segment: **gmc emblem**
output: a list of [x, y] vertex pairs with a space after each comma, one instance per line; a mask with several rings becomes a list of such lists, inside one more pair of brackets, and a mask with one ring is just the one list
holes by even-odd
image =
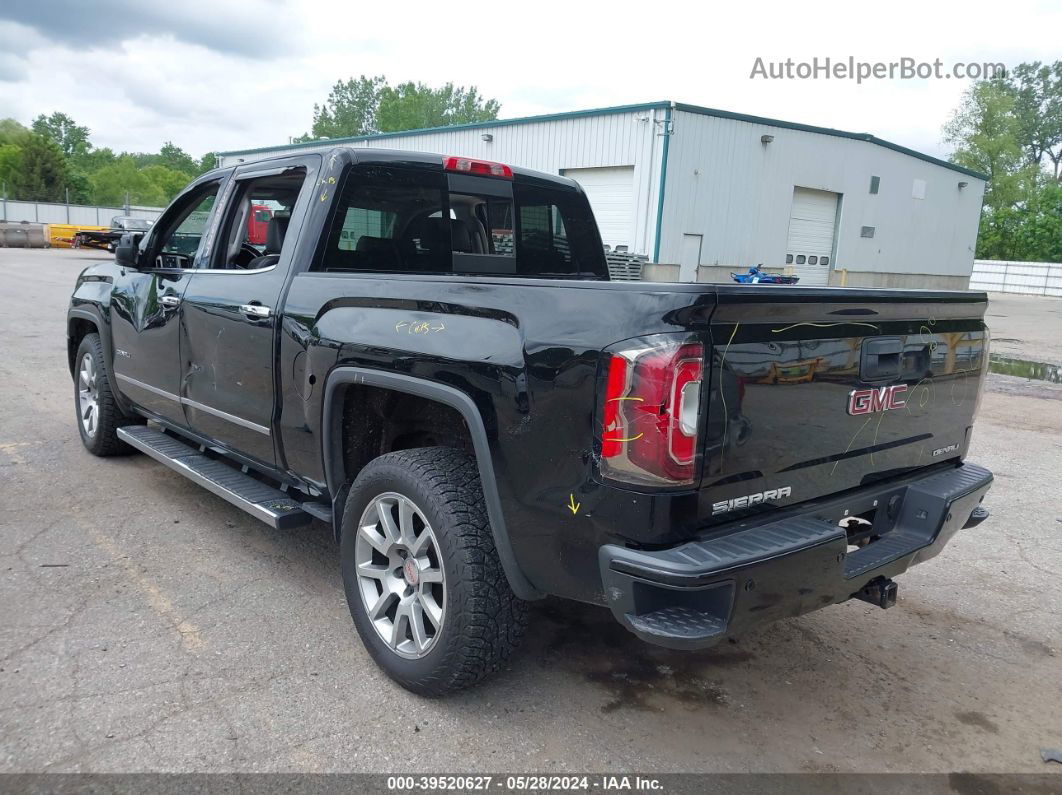
[[851, 415], [862, 415], [902, 408], [906, 405], [905, 395], [908, 385], [900, 384], [885, 387], [853, 390], [849, 393], [847, 412]]

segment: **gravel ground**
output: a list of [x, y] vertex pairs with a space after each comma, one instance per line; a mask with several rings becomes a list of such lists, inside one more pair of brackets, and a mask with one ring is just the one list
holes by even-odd
[[[959, 535], [941, 555], [901, 577], [898, 607], [885, 612], [856, 601], [771, 626], [707, 653], [678, 653], [643, 645], [600, 609], [552, 601], [535, 604], [530, 637], [507, 671], [480, 688], [442, 701], [421, 700], [392, 685], [374, 666], [354, 633], [344, 602], [335, 547], [325, 526], [285, 533], [272, 530], [143, 456], [100, 461], [82, 450], [75, 426], [64, 336], [64, 311], [75, 275], [93, 253], [0, 250], [0, 533], [0, 771], [728, 771], [885, 771], [1060, 772], [1040, 761], [1041, 747], [1062, 747], [1062, 507], [1052, 482], [1062, 470], [1062, 387], [993, 375], [981, 410], [971, 458], [996, 472], [988, 523]], [[989, 313], [995, 338], [1062, 340], [1061, 300], [994, 298]], [[1036, 359], [1037, 349], [1023, 344], [1014, 354]]]

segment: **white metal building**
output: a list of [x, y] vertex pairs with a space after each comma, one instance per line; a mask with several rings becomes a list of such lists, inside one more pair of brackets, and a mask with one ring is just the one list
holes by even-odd
[[769, 269], [793, 268], [805, 285], [832, 284], [867, 286], [965, 288], [970, 276], [986, 176], [866, 134], [846, 132], [664, 101], [651, 103], [220, 153], [219, 161], [226, 166], [299, 151], [327, 149], [337, 145], [430, 151], [488, 159], [567, 176], [579, 181], [589, 195], [605, 244], [650, 257], [647, 279], [690, 281], [728, 280], [728, 272], [761, 263]]

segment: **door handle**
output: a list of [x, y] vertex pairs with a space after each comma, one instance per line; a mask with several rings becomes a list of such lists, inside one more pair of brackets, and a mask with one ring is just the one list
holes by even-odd
[[871, 337], [864, 339], [862, 344], [860, 370], [860, 378], [865, 381], [874, 381], [898, 378], [901, 374], [904, 345], [902, 340], [898, 337]]
[[171, 295], [167, 294], [160, 297], [159, 302], [163, 307], [170, 308], [175, 308], [179, 306], [181, 302], [181, 298], [175, 295]]
[[251, 318], [260, 319], [265, 319], [270, 317], [271, 313], [271, 308], [260, 304], [250, 303], [252, 304], [245, 304], [240, 306], [240, 311], [244, 314]]

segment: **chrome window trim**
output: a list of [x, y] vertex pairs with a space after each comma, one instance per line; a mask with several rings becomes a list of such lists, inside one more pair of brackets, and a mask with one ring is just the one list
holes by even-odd
[[150, 272], [165, 274], [214, 274], [237, 275], [251, 275], [268, 272], [278, 267], [278, 263], [262, 268], [248, 270], [244, 269], [222, 269], [200, 268], [181, 269], [161, 268], [153, 268]]

